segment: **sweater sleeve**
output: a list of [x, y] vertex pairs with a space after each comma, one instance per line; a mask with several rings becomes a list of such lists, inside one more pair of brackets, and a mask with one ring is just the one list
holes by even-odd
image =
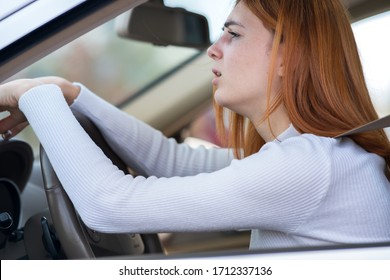
[[196, 149], [192, 148], [185, 143], [179, 144], [173, 139], [167, 138], [159, 131], [123, 112], [116, 107], [97, 96], [81, 84], [77, 83], [81, 90], [80, 94], [76, 101], [72, 104], [72, 109], [77, 111], [88, 117], [99, 129], [110, 146], [122, 159], [125, 163], [140, 174], [147, 175], [154, 175], [158, 177], [186, 176], [193, 175], [203, 172], [211, 172], [227, 166], [233, 158], [232, 153], [225, 149], [215, 148], [211, 149], [207, 149], [202, 146]]
[[260, 152], [242, 160], [233, 160], [229, 166], [211, 173], [200, 173], [194, 176], [163, 178], [125, 175], [112, 164], [84, 131], [74, 117], [59, 88], [53, 85], [42, 85], [26, 92], [19, 101], [19, 105], [43, 145], [60, 180], [83, 220], [90, 228], [104, 232], [161, 232], [223, 230], [251, 228], [278, 230], [290, 232], [297, 228], [318, 206], [326, 193], [330, 179], [329, 158], [325, 144], [317, 137], [293, 137], [281, 143], [268, 143]]

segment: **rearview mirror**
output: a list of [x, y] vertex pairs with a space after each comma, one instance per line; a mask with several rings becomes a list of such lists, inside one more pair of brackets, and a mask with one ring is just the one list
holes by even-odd
[[155, 1], [138, 6], [126, 13], [120, 16], [116, 20], [116, 31], [119, 36], [125, 38], [148, 42], [158, 45], [165, 46], [170, 45], [188, 47], [200, 49], [206, 49], [210, 44], [209, 29], [207, 19], [203, 16], [186, 10], [181, 8], [173, 8], [167, 7], [162, 4]]

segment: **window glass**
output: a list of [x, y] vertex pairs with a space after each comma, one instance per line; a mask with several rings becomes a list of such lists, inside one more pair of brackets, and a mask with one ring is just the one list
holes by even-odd
[[390, 28], [390, 11], [376, 16], [371, 17], [353, 24], [353, 28], [364, 70], [366, 80], [375, 108], [381, 117], [390, 113], [390, 77], [389, 73], [390, 61], [390, 36], [387, 35]]
[[157, 46], [147, 43], [120, 38], [116, 34], [114, 26], [114, 19], [82, 36], [17, 74], [18, 77], [34, 77], [52, 75], [64, 77], [72, 81], [80, 81], [102, 97], [114, 104], [118, 104], [145, 86], [197, 53], [198, 50], [188, 48], [171, 46], [165, 47]]

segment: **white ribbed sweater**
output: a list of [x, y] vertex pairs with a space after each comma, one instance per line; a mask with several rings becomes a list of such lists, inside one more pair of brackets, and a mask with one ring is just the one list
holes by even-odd
[[21, 97], [19, 105], [45, 148], [60, 180], [83, 220], [90, 228], [104, 232], [134, 232], [138, 233], [155, 232], [204, 231], [252, 229], [251, 248], [267, 248], [390, 241], [390, 185], [384, 174], [384, 161], [381, 157], [366, 152], [349, 139], [335, 139], [306, 134], [300, 135], [292, 126], [279, 136], [277, 141], [266, 143], [258, 153], [241, 160], [234, 160], [226, 149], [193, 149], [185, 144], [178, 144], [147, 125], [124, 113], [95, 95], [81, 85], [82, 91], [72, 107], [86, 115], [98, 126], [111, 146], [116, 150], [127, 164], [148, 177], [124, 175], [104, 155], [83, 130], [73, 116], [58, 87], [54, 85], [42, 85], [30, 90]]

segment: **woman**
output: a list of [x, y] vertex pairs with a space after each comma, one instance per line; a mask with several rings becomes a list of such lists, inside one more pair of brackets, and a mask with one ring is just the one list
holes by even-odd
[[[46, 150], [59, 178], [83, 220], [92, 229], [107, 232], [160, 232], [252, 229], [250, 248], [272, 248], [390, 241], [390, 184], [385, 174], [390, 162], [390, 144], [382, 130], [341, 138], [333, 138], [339, 134], [377, 118], [368, 94], [351, 28], [342, 6], [338, 0], [302, 0], [298, 1], [276, 0], [239, 0], [225, 23], [220, 39], [209, 48], [208, 54], [214, 61], [213, 67], [216, 104], [220, 127], [223, 131], [222, 108], [229, 108], [232, 112], [229, 142], [233, 153], [225, 149], [194, 149], [164, 137], [161, 133], [125, 114], [99, 98], [82, 85], [53, 77], [9, 82], [0, 87], [0, 105], [12, 113], [0, 122], [0, 130], [7, 139], [22, 129], [27, 118]], [[75, 120], [68, 105], [87, 116], [98, 126], [111, 146], [127, 164], [148, 177], [125, 175], [115, 167], [93, 143]]]

